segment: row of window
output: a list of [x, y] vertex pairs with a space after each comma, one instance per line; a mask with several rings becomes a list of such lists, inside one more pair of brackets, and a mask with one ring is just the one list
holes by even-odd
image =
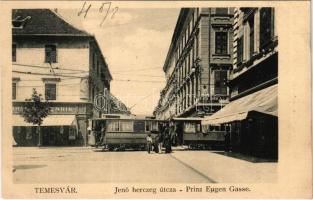
[[[177, 43], [177, 48], [175, 56], [175, 60], [177, 61], [181, 56], [188, 41], [200, 14], [199, 12], [199, 8], [196, 8], [192, 14], [190, 15], [189, 22], [186, 27], [185, 30], [183, 30], [181, 35]], [[228, 46], [228, 36], [227, 32], [217, 32], [215, 36], [216, 40], [215, 50], [215, 54], [227, 54]], [[227, 15], [229, 12], [228, 8], [216, 8], [215, 10], [215, 14], [218, 15]], [[196, 43], [197, 47], [198, 45], [198, 40]]]
[[[255, 52], [262, 52], [263, 49], [272, 42], [274, 34], [274, 12], [273, 8], [261, 8], [260, 11], [260, 15], [259, 36], [259, 49], [256, 49], [255, 44], [255, 39], [256, 35], [255, 30], [255, 21], [254, 14], [251, 14], [243, 26], [247, 26], [249, 29], [249, 31], [248, 35], [244, 35], [239, 38], [237, 42], [237, 61], [238, 65], [242, 64], [242, 62], [246, 59], [247, 60], [252, 58]], [[245, 49], [247, 49], [247, 54], [245, 57]], [[248, 38], [248, 40], [244, 41], [244, 37]]]
[[[199, 86], [199, 77], [195, 76], [192, 76], [190, 81], [188, 81], [184, 87], [178, 92], [177, 96], [179, 100], [176, 108], [176, 112], [180, 113], [182, 111], [195, 103], [195, 101], [198, 95], [197, 93]], [[227, 70], [214, 70], [214, 95], [225, 96], [227, 95], [227, 85], [228, 75]]]
[[157, 131], [158, 129], [158, 123], [154, 121], [132, 121], [114, 120], [108, 120], [107, 123], [106, 131], [109, 132], [140, 132]]
[[[56, 83], [45, 83], [45, 99], [48, 100], [56, 100], [57, 88]], [[12, 99], [15, 100], [16, 100], [17, 96], [17, 82], [13, 82], [12, 85]]]
[[187, 82], [184, 86], [178, 93], [177, 95], [179, 100], [178, 99], [176, 110], [176, 112], [180, 113], [183, 110], [194, 104], [196, 99], [198, 95], [197, 93], [199, 86], [199, 77], [197, 76], [192, 76], [190, 81]]
[[[57, 61], [57, 50], [56, 45], [52, 45], [48, 44], [50, 45], [45, 45], [45, 62], [48, 63], [56, 63]], [[12, 61], [15, 62], [16, 62], [17, 58], [17, 44], [12, 44]]]

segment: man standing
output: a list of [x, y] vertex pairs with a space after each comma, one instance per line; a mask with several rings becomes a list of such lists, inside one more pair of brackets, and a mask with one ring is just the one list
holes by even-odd
[[162, 153], [162, 149], [164, 137], [163, 135], [164, 135], [161, 131], [158, 136], [158, 145], [159, 153]]
[[147, 144], [147, 150], [149, 154], [150, 154], [150, 153], [152, 146], [152, 138], [150, 132], [146, 138]]

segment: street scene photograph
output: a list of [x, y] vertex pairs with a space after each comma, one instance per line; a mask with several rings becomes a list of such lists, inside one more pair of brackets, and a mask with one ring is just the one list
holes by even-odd
[[12, 48], [12, 114], [7, 115], [12, 117], [12, 168], [13, 184], [65, 183], [276, 183], [278, 164], [280, 160], [278, 148], [278, 40], [276, 11], [274, 7], [150, 7], [123, 7], [115, 2], [87, 2], [82, 2], [79, 9], [61, 7], [33, 9], [17, 8], [11, 10]]

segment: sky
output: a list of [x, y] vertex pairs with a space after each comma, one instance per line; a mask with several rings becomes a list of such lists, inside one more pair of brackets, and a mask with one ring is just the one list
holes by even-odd
[[[85, 30], [89, 33], [94, 34], [99, 44], [103, 54], [109, 66], [113, 79], [111, 82], [111, 92], [131, 109], [132, 114], [151, 115], [160, 97], [160, 91], [165, 87], [165, 76], [163, 70], [164, 63], [171, 41], [174, 30], [178, 17], [180, 9], [176, 8], [125, 8], [106, 5], [103, 8], [92, 5], [88, 11], [85, 18], [83, 13], [78, 17], [79, 10], [58, 10], [57, 12], [65, 19], [77, 27]], [[84, 8], [87, 9], [89, 5], [86, 4]]]

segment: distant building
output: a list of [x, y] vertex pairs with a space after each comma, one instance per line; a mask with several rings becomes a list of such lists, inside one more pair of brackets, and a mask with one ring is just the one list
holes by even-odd
[[[94, 104], [97, 95], [104, 94], [105, 90], [109, 91], [112, 78], [108, 66], [95, 37], [84, 31], [78, 29], [66, 21], [55, 12], [47, 9], [20, 9], [12, 11], [12, 32], [13, 36], [12, 53], [12, 63], [13, 73], [12, 82], [13, 118], [13, 135], [15, 140], [18, 145], [36, 145], [39, 137], [35, 133], [35, 128], [32, 124], [26, 123], [20, 115], [25, 99], [30, 98], [34, 87], [45, 99], [50, 101], [52, 106], [51, 115], [44, 119], [42, 126], [42, 137], [43, 145], [85, 145], [87, 142], [87, 127], [88, 119], [94, 117], [100, 117], [103, 112], [106, 113], [108, 109], [102, 109], [95, 109]], [[101, 108], [105, 108], [106, 105], [100, 105]]]
[[163, 69], [167, 78], [167, 82], [165, 87], [160, 94], [160, 99], [158, 104], [154, 111], [154, 115], [160, 119], [167, 119], [175, 117], [201, 116], [210, 115], [218, 110], [228, 102], [229, 90], [226, 85], [232, 65], [233, 45], [233, 32], [232, 28], [233, 20], [233, 8], [183, 8], [180, 12], [176, 25], [169, 50], [165, 62]]
[[278, 53], [277, 49], [278, 41], [275, 19], [276, 21], [274, 8], [265, 7], [263, 8], [236, 8], [234, 14], [234, 58], [233, 69], [230, 75], [230, 103], [221, 110], [213, 115], [205, 119], [204, 124], [228, 124], [231, 128], [230, 135], [232, 150], [241, 152], [258, 156], [271, 157], [277, 158], [278, 154], [278, 115], [277, 111], [278, 69]]

